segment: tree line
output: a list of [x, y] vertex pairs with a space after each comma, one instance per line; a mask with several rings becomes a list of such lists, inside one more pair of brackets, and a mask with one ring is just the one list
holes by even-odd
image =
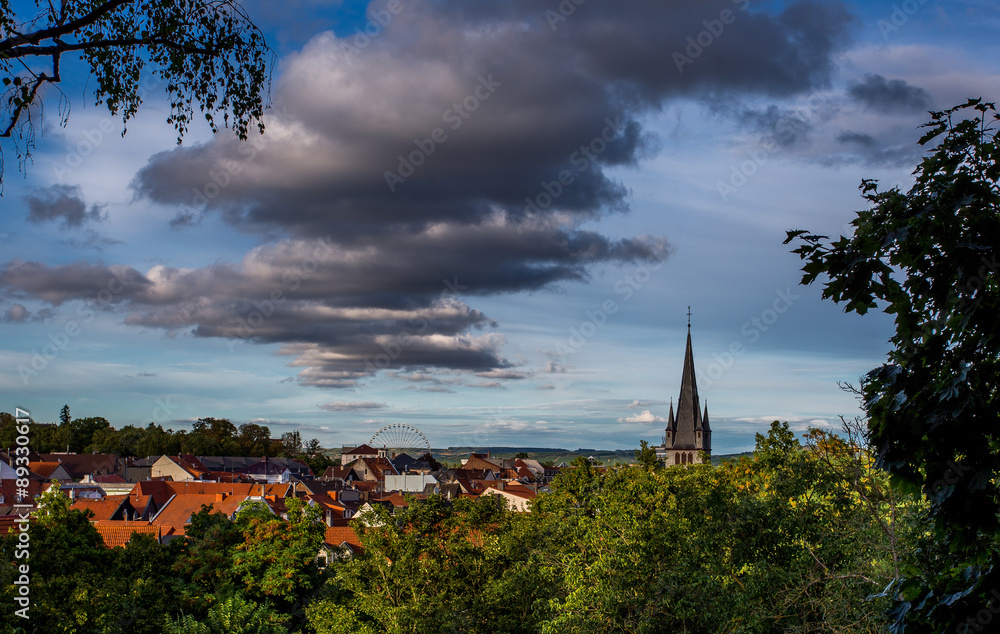
[[[286, 432], [277, 438], [272, 438], [270, 428], [253, 422], [236, 425], [226, 418], [198, 418], [190, 431], [166, 429], [152, 422], [145, 427], [127, 425], [116, 430], [105, 417], [72, 418], [68, 406], [63, 406], [59, 423], [30, 423], [29, 428], [29, 448], [38, 453], [72, 452], [77, 453], [104, 453], [115, 454], [122, 458], [186, 454], [201, 456], [260, 456], [298, 458], [309, 464], [313, 471], [321, 473], [334, 462], [323, 454], [319, 440], [314, 438], [304, 444], [299, 431]], [[7, 412], [0, 412], [0, 449], [14, 447], [17, 436], [15, 418]]]

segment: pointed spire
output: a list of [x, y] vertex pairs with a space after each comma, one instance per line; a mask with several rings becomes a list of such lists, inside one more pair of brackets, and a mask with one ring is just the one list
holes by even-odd
[[695, 433], [702, 423], [696, 379], [690, 330], [689, 326], [682, 374], [680, 395], [675, 424], [676, 433], [675, 438], [675, 447], [695, 447]]
[[705, 432], [709, 432], [711, 431], [709, 423], [709, 419], [708, 410], [707, 399], [704, 410], [701, 423], [701, 429]]
[[671, 398], [669, 414], [668, 423], [667, 428], [673, 432], [676, 428], [676, 423], [674, 414], [673, 399]]

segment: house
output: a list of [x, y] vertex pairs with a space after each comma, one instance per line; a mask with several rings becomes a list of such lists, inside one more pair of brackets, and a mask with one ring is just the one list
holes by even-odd
[[398, 475], [398, 473], [390, 460], [386, 458], [367, 458], [360, 458], [346, 465], [353, 469], [358, 476], [365, 481], [382, 483], [387, 475]]
[[533, 489], [526, 486], [502, 482], [498, 482], [496, 486], [492, 486], [485, 489], [480, 496], [495, 495], [504, 498], [511, 509], [518, 512], [530, 512], [530, 503], [537, 496], [537, 492]]
[[146, 480], [152, 477], [152, 466], [161, 456], [157, 455], [143, 458], [128, 458], [123, 461], [121, 465], [121, 474], [129, 483], [134, 483]]
[[162, 527], [164, 537], [168, 539], [183, 535], [190, 524], [193, 516], [201, 511], [203, 506], [210, 506], [213, 512], [221, 512], [232, 520], [238, 511], [248, 499], [248, 495], [240, 494], [230, 494], [226, 492], [216, 493], [189, 493], [175, 494], [150, 518], [149, 524]]
[[71, 482], [73, 478], [69, 471], [59, 462], [29, 462], [28, 466], [29, 470], [43, 478], [44, 482], [51, 482], [55, 480], [62, 482]]
[[[95, 484], [73, 483], [72, 482], [64, 483], [59, 482], [59, 492], [74, 500], [81, 498], [92, 499], [103, 499], [106, 495], [104, 491], [100, 486]], [[48, 491], [54, 483], [42, 483], [42, 491]]]
[[330, 466], [325, 470], [320, 479], [327, 481], [334, 481], [338, 480], [344, 483], [350, 483], [361, 479], [353, 469], [349, 467], [342, 467]]
[[139, 520], [140, 513], [132, 506], [129, 495], [114, 495], [99, 499], [79, 498], [74, 501], [70, 508], [86, 512], [90, 511], [92, 515], [90, 519], [92, 523], [100, 521], [112, 520], [131, 521]]
[[438, 484], [437, 478], [432, 475], [413, 474], [403, 473], [402, 474], [386, 475], [383, 490], [387, 492], [398, 491], [416, 493], [422, 493], [428, 485], [433, 486]]
[[29, 474], [28, 483], [28, 487], [18, 487], [16, 479], [9, 479], [7, 478], [0, 480], [0, 515], [17, 505], [24, 504], [32, 505], [36, 504], [37, 499], [41, 494], [45, 485], [40, 476]]
[[355, 530], [348, 526], [341, 527], [327, 527], [320, 553], [317, 558], [320, 566], [324, 566], [329, 562], [339, 558], [350, 558], [363, 552], [363, 547]]
[[194, 456], [189, 454], [174, 456], [163, 455], [151, 466], [151, 478], [170, 476], [173, 481], [186, 481], [203, 480], [210, 475], [210, 470]]
[[366, 444], [357, 447], [353, 447], [344, 446], [341, 453], [341, 466], [346, 466], [356, 460], [364, 458], [379, 458], [381, 454], [379, 450], [372, 447]]
[[87, 454], [65, 453], [53, 453], [49, 454], [39, 454], [39, 462], [61, 462], [73, 479], [80, 479], [87, 475], [103, 475], [118, 472], [120, 463], [117, 456], [113, 454]]
[[499, 474], [503, 469], [501, 461], [490, 458], [492, 454], [488, 453], [472, 453], [469, 458], [463, 464], [463, 469], [470, 469], [487, 470]]
[[540, 464], [537, 460], [529, 459], [516, 459], [513, 465], [516, 470], [518, 475], [518, 479], [526, 479], [529, 481], [539, 481], [544, 480], [546, 476], [545, 467]]
[[247, 469], [262, 462], [273, 463], [283, 470], [287, 469], [294, 478], [301, 480], [312, 479], [314, 476], [309, 466], [298, 459], [293, 459], [273, 457], [219, 456], [198, 456], [198, 460], [211, 472], [247, 473]]
[[272, 461], [268, 461], [266, 456], [262, 461], [244, 468], [239, 471], [249, 477], [256, 482], [277, 483], [286, 483], [290, 481], [292, 474], [290, 470], [285, 466], [280, 465]]
[[109, 474], [107, 475], [86, 476], [81, 480], [81, 484], [94, 484], [100, 486], [104, 491], [108, 495], [128, 494], [135, 485], [130, 483], [121, 476], [117, 474]]

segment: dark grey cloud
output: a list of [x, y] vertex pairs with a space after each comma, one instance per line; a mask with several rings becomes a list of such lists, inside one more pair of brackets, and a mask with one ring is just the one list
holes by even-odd
[[816, 123], [816, 118], [813, 113], [807, 110], [780, 107], [772, 104], [762, 108], [745, 108], [736, 115], [741, 126], [759, 136], [762, 143], [785, 149], [805, 146], [809, 140], [811, 132]]
[[837, 141], [844, 144], [853, 144], [865, 148], [871, 148], [876, 146], [877, 142], [874, 136], [864, 133], [860, 133], [852, 131], [844, 131], [837, 136]]
[[[638, 121], [671, 98], [712, 94], [793, 95], [829, 81], [833, 55], [844, 42], [850, 18], [841, 3], [797, 2], [775, 16], [726, 0], [637, 0], [582, 6], [564, 22], [551, 25], [544, 6], [524, 0], [480, 7], [457, 1], [409, 4], [381, 34], [359, 51], [352, 37], [319, 36], [288, 60], [275, 94], [276, 112], [267, 135], [252, 146], [221, 138], [202, 146], [175, 149], [153, 157], [134, 179], [137, 192], [155, 201], [180, 207], [179, 223], [190, 223], [199, 212], [218, 213], [238, 227], [261, 230], [278, 228], [299, 235], [334, 232], [340, 242], [368, 242], [375, 236], [425, 227], [436, 222], [480, 223], [499, 211], [517, 219], [533, 212], [524, 201], [535, 198], [564, 171], [574, 179], [541, 211], [588, 219], [627, 207], [628, 190], [605, 173], [606, 166], [634, 164], [656, 145]], [[681, 71], [672, 59], [726, 10], [733, 21]], [[419, 163], [410, 176], [405, 163]]]
[[868, 73], [864, 76], [863, 80], [852, 83], [848, 89], [848, 94], [855, 100], [872, 111], [884, 113], [926, 111], [930, 106], [931, 98], [928, 92], [922, 88], [911, 85], [900, 79], [889, 80], [880, 75]]
[[31, 223], [42, 224], [48, 222], [60, 222], [64, 228], [78, 228], [89, 222], [99, 222], [105, 219], [105, 213], [100, 205], [92, 205], [88, 207], [81, 194], [79, 187], [59, 184], [55, 184], [45, 189], [40, 189], [25, 197], [29, 212], [27, 218]]
[[386, 403], [368, 402], [359, 402], [333, 401], [318, 405], [321, 409], [332, 412], [355, 411], [381, 409], [386, 407]]
[[152, 284], [141, 274], [129, 266], [95, 264], [82, 262], [52, 267], [42, 263], [13, 260], [0, 267], [0, 286], [10, 297], [27, 297], [39, 299], [57, 305], [69, 300], [80, 299], [103, 305], [117, 304], [135, 297], [142, 297]]

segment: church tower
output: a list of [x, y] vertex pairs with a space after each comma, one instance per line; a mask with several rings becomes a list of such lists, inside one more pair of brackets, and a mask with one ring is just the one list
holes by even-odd
[[700, 452], [711, 453], [711, 431], [709, 423], [707, 402], [703, 412], [700, 407], [693, 357], [690, 327], [690, 306], [688, 316], [688, 329], [680, 392], [676, 414], [672, 400], [662, 445], [656, 448], [658, 457], [668, 466], [678, 464], [698, 464], [702, 462]]

